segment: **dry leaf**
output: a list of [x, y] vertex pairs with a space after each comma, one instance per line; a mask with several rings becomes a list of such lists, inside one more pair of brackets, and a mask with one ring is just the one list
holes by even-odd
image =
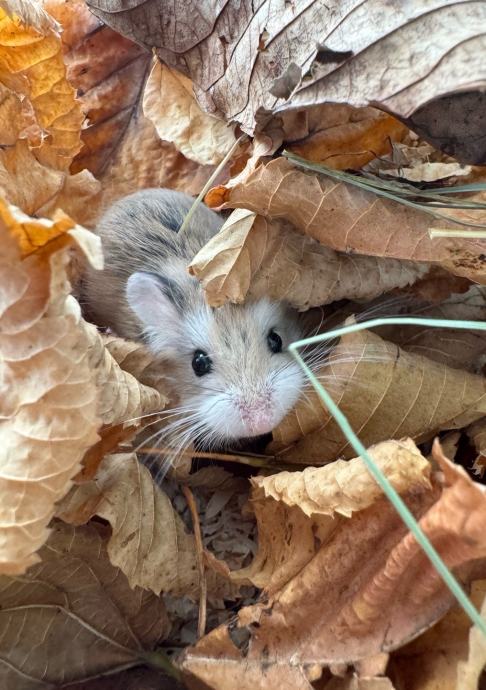
[[[1, 283], [3, 287], [0, 305], [1, 336], [0, 340], [2, 380], [0, 435], [3, 441], [0, 477], [2, 540], [0, 551], [0, 571], [7, 573], [20, 573], [37, 560], [35, 553], [47, 537], [47, 526], [54, 511], [54, 504], [67, 493], [86, 453], [99, 439], [97, 432], [101, 424], [115, 426], [144, 413], [161, 409], [165, 401], [160, 392], [140, 385], [130, 374], [123, 372], [105, 349], [96, 328], [81, 319], [79, 305], [69, 293], [67, 274], [70, 247], [76, 242], [95, 265], [101, 266], [99, 239], [63, 216], [56, 222], [29, 218], [13, 207], [0, 203], [0, 227], [3, 251], [0, 260]], [[131, 435], [142, 425], [139, 419], [127, 425]]]
[[[232, 573], [232, 579], [237, 582], [249, 582], [271, 593], [282, 587], [308, 563], [315, 553], [315, 541], [316, 535], [321, 542], [340, 526], [344, 518], [350, 518], [354, 512], [366, 509], [382, 497], [382, 491], [367, 470], [361, 458], [355, 458], [347, 462], [339, 460], [321, 468], [307, 468], [300, 472], [279, 472], [268, 477], [256, 477], [252, 479], [253, 493], [252, 507], [255, 513], [259, 530], [259, 551], [249, 567]], [[411, 440], [398, 441], [386, 441], [371, 448], [369, 453], [397, 491], [403, 493], [413, 487], [430, 487], [430, 465], [422, 456]]]
[[[486, 641], [483, 633], [475, 626], [470, 629], [469, 636], [469, 647], [467, 661], [460, 660], [457, 666], [457, 687], [453, 690], [476, 690], [479, 686], [480, 678], [486, 664]], [[483, 580], [483, 599], [480, 611], [482, 618], [486, 620], [486, 594]]]
[[87, 218], [88, 200], [92, 201], [99, 192], [99, 185], [87, 171], [72, 176], [67, 173], [72, 160], [80, 147], [80, 133], [83, 117], [73, 89], [67, 82], [61, 50], [61, 41], [55, 29], [57, 25], [52, 19], [46, 20], [44, 11], [35, 3], [25, 0], [6, 5], [13, 11], [17, 9], [26, 22], [35, 22], [34, 26], [24, 25], [19, 18], [10, 18], [0, 8], [0, 121], [1, 125], [0, 176], [0, 188], [7, 199], [29, 214], [46, 215], [61, 207], [80, 223]]
[[189, 266], [189, 271], [202, 282], [208, 303], [212, 306], [219, 306], [227, 301], [243, 302], [247, 296], [255, 298], [266, 296], [276, 300], [285, 300], [297, 309], [303, 310], [342, 299], [371, 299], [394, 288], [410, 285], [427, 273], [428, 265], [376, 257], [351, 256], [336, 252], [319, 244], [312, 239], [298, 234], [286, 223], [268, 220], [244, 209], [236, 209], [227, 220], [219, 232], [198, 253]]
[[[395, 649], [440, 618], [452, 603], [450, 593], [387, 499], [381, 498], [369, 507], [356, 513], [348, 520], [341, 520], [335, 530], [321, 541], [317, 532], [313, 556], [286, 585], [261, 603], [241, 609], [234, 620], [210, 633], [184, 655], [182, 667], [211, 688], [249, 687], [245, 678], [252, 678], [253, 688], [267, 688], [269, 676], [276, 687], [289, 676], [298, 688], [305, 687], [306, 670], [315, 668], [316, 664], [350, 663]], [[449, 567], [456, 567], [486, 556], [486, 541], [483, 526], [486, 515], [486, 497], [482, 488], [472, 483], [463, 470], [438, 457], [446, 482], [445, 488], [420, 489], [411, 486], [404, 494], [404, 499]], [[265, 531], [272, 524], [262, 523]], [[460, 570], [467, 579], [467, 568]], [[292, 538], [292, 533], [287, 531], [286, 538]]]
[[[368, 331], [360, 331], [342, 337], [339, 344], [334, 347], [326, 362], [317, 371], [320, 380], [348, 419], [354, 431], [366, 446], [391, 438], [396, 440], [408, 435], [418, 442], [431, 438], [440, 430], [461, 428], [484, 416], [486, 412], [486, 380], [482, 377], [449, 367], [416, 354], [410, 353]], [[353, 451], [334, 419], [324, 407], [317, 394], [312, 388], [272, 433], [274, 440], [268, 450], [272, 453], [276, 452], [286, 461], [323, 464], [339, 457], [352, 457]]]
[[452, 177], [460, 177], [469, 175], [472, 170], [471, 166], [465, 166], [454, 160], [449, 159], [427, 143], [415, 146], [393, 142], [391, 154], [383, 157], [378, 157], [365, 166], [364, 170], [376, 174], [386, 179], [400, 178], [414, 182], [431, 182], [446, 179]]
[[[398, 690], [466, 690], [467, 686], [458, 684], [458, 671], [467, 655], [471, 625], [471, 621], [461, 608], [456, 604], [441, 621], [423, 635], [392, 654], [388, 672]], [[470, 598], [476, 608], [480, 608], [486, 594], [486, 580], [472, 582]], [[476, 690], [477, 683], [471, 685], [470, 690]], [[480, 654], [475, 659], [480, 663]]]
[[[325, 176], [299, 170], [283, 157], [262, 165], [243, 182], [212, 197], [210, 192], [206, 200], [209, 205], [224, 200], [223, 208], [244, 208], [271, 218], [283, 218], [289, 221], [301, 232], [338, 251], [435, 263], [454, 273], [482, 283], [486, 282], [486, 262], [484, 251], [484, 241], [459, 238], [430, 239], [428, 232], [432, 218], [427, 214], [380, 197], [344, 183], [338, 183]], [[449, 223], [441, 221], [441, 226], [448, 227]]]
[[[87, 117], [82, 132], [82, 148], [71, 166], [73, 173], [87, 168], [102, 182], [103, 196], [95, 206], [91, 205], [89, 223], [93, 225], [102, 210], [119, 198], [139, 189], [150, 187], [167, 187], [181, 190], [191, 194], [198, 193], [214, 170], [213, 166], [200, 166], [184, 157], [172, 144], [159, 139], [152, 123], [143, 116], [141, 104], [145, 82], [149, 73], [151, 56], [137, 44], [121, 36], [95, 18], [83, 0], [46, 0], [48, 11], [63, 25], [62, 40], [69, 81], [78, 91], [83, 110]], [[224, 170], [218, 179], [226, 179], [227, 175]]]
[[[482, 4], [468, 2], [451, 5], [447, 2], [436, 3], [432, 9], [425, 0], [411, 0], [397, 12], [390, 5], [368, 1], [347, 6], [336, 0], [325, 5], [311, 1], [298, 9], [279, 0], [266, 0], [255, 7], [251, 4], [216, 3], [203, 8], [193, 0], [188, 0], [175, 8], [164, 0], [132, 3], [128, 6], [120, 0], [89, 0], [88, 4], [101, 19], [121, 33], [156, 51], [164, 62], [189, 76], [197, 87], [196, 94], [202, 107], [209, 112], [220, 114], [228, 121], [237, 120], [249, 134], [262, 119], [262, 111], [285, 110], [325, 103], [342, 103], [356, 106], [379, 105], [385, 110], [406, 117], [434, 98], [480, 87], [484, 80], [483, 64], [484, 38], [477, 29], [486, 18]], [[431, 117], [428, 122], [431, 136], [437, 128]], [[434, 36], [433, 46], [426, 38]]]
[[389, 115], [372, 108], [354, 108], [348, 105], [334, 104], [326, 104], [315, 108], [310, 108], [304, 111], [308, 121], [307, 127], [308, 131], [304, 137], [295, 134], [291, 129], [284, 138], [289, 142], [296, 141], [285, 147], [292, 152], [311, 161], [323, 163], [332, 169], [358, 169], [370, 161], [389, 152], [394, 142], [401, 140], [407, 131], [403, 124]]
[[112, 535], [108, 543], [108, 553], [111, 563], [125, 574], [131, 587], [140, 587], [151, 590], [158, 595], [162, 590], [179, 596], [196, 593], [198, 586], [198, 574], [196, 564], [194, 537], [187, 533], [181, 520], [172, 507], [168, 498], [154, 482], [148, 469], [139, 463], [135, 454], [119, 454], [105, 457], [93, 481], [74, 487], [59, 507], [57, 516], [72, 524], [83, 524], [96, 515], [107, 521], [112, 527]]
[[202, 111], [194, 96], [191, 81], [182, 74], [162, 64], [156, 58], [145, 87], [143, 99], [144, 114], [153, 122], [160, 139], [174, 143], [178, 150], [191, 160], [204, 165], [216, 165], [221, 161], [236, 141], [233, 127], [229, 126], [223, 121]]
[[76, 528], [55, 522], [48, 541], [40, 553], [42, 561], [21, 578], [0, 577], [0, 617], [2, 632], [0, 643], [0, 681], [2, 690], [34, 690], [55, 687], [143, 663], [144, 656], [165, 638], [169, 631], [169, 625], [162, 600], [141, 589], [131, 590], [125, 576], [110, 564], [106, 550], [108, 528], [99, 524]]

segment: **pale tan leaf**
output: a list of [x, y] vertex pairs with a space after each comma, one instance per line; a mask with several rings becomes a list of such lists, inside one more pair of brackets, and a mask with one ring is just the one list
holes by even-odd
[[[322, 541], [335, 530], [339, 528], [341, 517], [351, 517], [354, 512], [368, 508], [382, 496], [382, 491], [368, 472], [360, 457], [346, 462], [338, 460], [323, 468], [307, 468], [301, 472], [280, 472], [266, 478], [252, 478], [253, 492], [252, 504], [259, 530], [259, 551], [249, 567], [232, 573], [232, 579], [237, 582], [250, 582], [270, 592], [280, 588], [301, 570], [304, 565], [313, 557], [315, 550], [315, 537]], [[430, 488], [430, 467], [411, 440], [398, 441], [387, 441], [370, 448], [370, 454], [398, 492], [402, 493], [413, 487]]]
[[[421, 549], [386, 498], [379, 498], [369, 507], [354, 513], [350, 519], [340, 518], [335, 529], [321, 538], [318, 530], [314, 530], [313, 553], [288, 582], [260, 603], [243, 608], [228, 625], [218, 627], [185, 653], [182, 667], [204, 681], [209, 688], [226, 688], [220, 668], [222, 664], [226, 675], [236, 687], [251, 675], [254, 688], [266, 688], [266, 668], [274, 669], [283, 677], [300, 669], [304, 677], [307, 669], [318, 664], [348, 664], [396, 649], [413, 636], [429, 627], [445, 613], [452, 604], [452, 596]], [[409, 508], [418, 518], [422, 529], [450, 568], [461, 566], [460, 575], [467, 581], [477, 560], [486, 558], [486, 540], [483, 526], [486, 515], [486, 495], [484, 489], [470, 480], [462, 469], [437, 456], [445, 478], [444, 486], [436, 480], [430, 489], [410, 485], [402, 495]], [[285, 538], [298, 540], [299, 536], [286, 531]], [[260, 527], [263, 532], [273, 525], [263, 521]]]
[[36, 690], [62, 686], [141, 663], [146, 654], [163, 641], [169, 631], [169, 624], [162, 600], [141, 589], [131, 590], [125, 576], [109, 562], [106, 549], [109, 528], [99, 524], [75, 528], [55, 521], [48, 541], [40, 553], [42, 561], [21, 578], [0, 577], [0, 619], [2, 631], [0, 642], [0, 683], [3, 690]]
[[[77, 242], [99, 267], [101, 260], [99, 239], [64, 216], [55, 221], [33, 219], [1, 202], [0, 207], [0, 225], [2, 252], [0, 256], [1, 291], [0, 298], [0, 389], [0, 435], [2, 439], [0, 465], [0, 521], [1, 527], [0, 572], [19, 573], [38, 560], [35, 553], [48, 536], [47, 526], [54, 511], [54, 504], [67, 493], [86, 453], [93, 453], [101, 425], [127, 426], [126, 435], [133, 434], [142, 424], [136, 419], [125, 425], [125, 421], [162, 408], [165, 400], [159, 391], [140, 385], [133, 376], [121, 370], [103, 345], [103, 341], [96, 328], [82, 320], [79, 305], [69, 293], [68, 272], [70, 248]], [[111, 449], [105, 444], [101, 450]]]
[[255, 298], [266, 296], [276, 300], [285, 300], [295, 308], [303, 310], [342, 299], [371, 299], [394, 288], [410, 285], [425, 275], [429, 267], [425, 264], [375, 257], [351, 256], [337, 252], [293, 231], [291, 226], [281, 221], [272, 221], [244, 209], [235, 209], [219, 232], [195, 255], [188, 270], [202, 282], [208, 303], [212, 306], [219, 306], [227, 301], [242, 302], [247, 296]]
[[143, 99], [143, 112], [153, 123], [160, 139], [174, 143], [178, 150], [191, 160], [204, 165], [219, 164], [235, 142], [234, 127], [228, 125], [223, 121], [201, 110], [194, 96], [190, 79], [155, 59], [153, 66], [145, 87]]
[[[283, 472], [265, 477], [256, 477], [251, 480], [256, 490], [254, 494], [264, 499], [272, 498], [290, 507], [298, 506], [307, 517], [323, 515], [332, 517], [336, 513], [350, 518], [353, 512], [366, 508], [382, 495], [382, 490], [368, 471], [362, 459], [358, 457], [348, 461], [338, 460], [322, 468], [307, 468], [300, 472]], [[386, 441], [371, 448], [369, 452], [375, 462], [399, 494], [412, 485], [429, 486], [430, 466], [410, 439], [400, 441]]]
[[[428, 231], [433, 219], [425, 213], [344, 183], [339, 183], [326, 176], [297, 169], [289, 161], [281, 157], [260, 166], [240, 184], [220, 191], [212, 201], [210, 193], [206, 200], [210, 206], [223, 201], [223, 208], [244, 208], [269, 218], [287, 219], [302, 233], [337, 251], [440, 264], [443, 268], [481, 283], [486, 283], [486, 263], [484, 251], [484, 241], [460, 238], [446, 238], [430, 239]], [[452, 227], [451, 223], [441, 222], [441, 227]]]
[[139, 587], [153, 591], [157, 596], [162, 590], [179, 596], [196, 593], [198, 585], [194, 538], [187, 533], [181, 520], [172, 507], [168, 498], [154, 482], [148, 469], [139, 463], [135, 454], [119, 454], [105, 457], [98, 470], [95, 480], [74, 487], [58, 508], [57, 516], [73, 524], [83, 524], [96, 515], [106, 520], [112, 526], [112, 535], [108, 543], [108, 553], [111, 563], [122, 570], [132, 588]]

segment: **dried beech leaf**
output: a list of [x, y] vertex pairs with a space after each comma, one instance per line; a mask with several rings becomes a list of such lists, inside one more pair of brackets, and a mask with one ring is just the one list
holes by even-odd
[[[431, 438], [440, 430], [461, 428], [486, 415], [486, 378], [444, 365], [414, 353], [410, 353], [368, 331], [360, 331], [343, 337], [317, 372], [320, 379], [347, 418], [355, 432], [365, 445], [369, 446], [389, 438], [396, 440], [408, 435], [418, 442]], [[340, 457], [352, 457], [353, 451], [340, 429], [314, 390], [310, 390], [273, 432], [273, 442], [268, 449], [281, 455], [284, 460], [322, 464]]]
[[[320, 515], [332, 516], [336, 513], [350, 518], [353, 512], [366, 508], [382, 495], [382, 490], [368, 472], [362, 459], [359, 457], [348, 461], [338, 460], [322, 468], [307, 468], [300, 472], [283, 472], [267, 477], [256, 477], [251, 480], [257, 491], [253, 492], [265, 499], [272, 498], [290, 507], [297, 506], [309, 517]], [[429, 464], [420, 453], [412, 441], [408, 439], [403, 441], [386, 441], [371, 448], [370, 453], [373, 459], [399, 494], [413, 485], [429, 486]]]
[[162, 600], [141, 589], [132, 590], [123, 574], [111, 564], [107, 556], [106, 545], [109, 529], [99, 524], [75, 528], [55, 521], [48, 541], [39, 554], [43, 560], [21, 578], [0, 577], [0, 620], [2, 631], [0, 643], [0, 683], [3, 690], [35, 690], [55, 687], [125, 668], [143, 662], [144, 654], [160, 644], [169, 632], [169, 624]]
[[[255, 512], [259, 531], [259, 551], [249, 567], [232, 573], [232, 579], [237, 582], [249, 582], [272, 593], [284, 585], [315, 555], [315, 536], [321, 541], [339, 527], [344, 517], [350, 518], [354, 512], [368, 508], [376, 501], [382, 498], [382, 491], [368, 472], [361, 458], [355, 458], [347, 462], [339, 460], [323, 468], [307, 468], [301, 472], [282, 472], [266, 477], [252, 479], [253, 491], [252, 506]], [[398, 492], [403, 493], [413, 487], [430, 487], [430, 466], [410, 439], [401, 441], [386, 441], [371, 448], [370, 454]]]
[[153, 122], [160, 139], [174, 143], [178, 150], [191, 160], [204, 165], [219, 164], [236, 140], [233, 129], [223, 121], [202, 111], [194, 96], [191, 81], [182, 74], [162, 64], [156, 58], [145, 87], [143, 99], [144, 114]]
[[[279, 590], [260, 603], [243, 608], [229, 624], [216, 629], [185, 652], [182, 667], [211, 688], [249, 687], [245, 679], [251, 676], [254, 688], [266, 688], [268, 668], [281, 680], [288, 671], [295, 680], [298, 668], [304, 678], [309, 665], [354, 662], [394, 650], [439, 619], [452, 604], [452, 596], [419, 546], [385, 497], [375, 501], [370, 507], [355, 513], [351, 519], [340, 519], [335, 530], [321, 539], [316, 531], [313, 553], [306, 564]], [[448, 566], [454, 568], [461, 566], [462, 577], [467, 581], [469, 564], [486, 556], [486, 537], [483, 527], [486, 516], [486, 496], [483, 488], [473, 483], [463, 470], [438, 457], [447, 484], [424, 488], [411, 487], [402, 496]], [[261, 523], [262, 531], [272, 527], [271, 523]], [[292, 538], [292, 533], [287, 531], [287, 539]]]
[[[430, 239], [428, 232], [432, 218], [427, 214], [386, 199], [344, 183], [338, 183], [323, 175], [305, 172], [296, 168], [284, 158], [278, 158], [259, 167], [242, 183], [226, 190], [222, 195], [224, 208], [244, 208], [270, 218], [283, 218], [289, 221], [302, 233], [308, 235], [334, 250], [439, 264], [449, 271], [482, 283], [486, 283], [486, 261], [484, 253], [484, 241], [459, 238], [448, 238]], [[441, 221], [441, 228], [452, 225]], [[209, 194], [208, 203], [213, 204]]]
[[[252, 133], [264, 112], [328, 103], [342, 103], [356, 106], [377, 105], [387, 111], [406, 117], [436, 97], [481, 87], [485, 79], [483, 68], [484, 36], [477, 31], [486, 19], [484, 7], [474, 1], [451, 5], [444, 0], [433, 5], [423, 0], [409, 0], [397, 13], [392, 5], [368, 1], [345, 4], [337, 0], [323, 4], [310, 0], [296, 10], [292, 4], [265, 0], [256, 7], [250, 2], [239, 4], [219, 2], [203, 6], [194, 0], [175, 6], [165, 0], [135, 1], [128, 4], [122, 0], [88, 0], [88, 4], [101, 19], [121, 33], [150, 48], [154, 48], [164, 62], [189, 76], [197, 88], [196, 94], [202, 107], [231, 121], [238, 121], [246, 132]], [[300, 85], [292, 78], [286, 85], [294, 89], [290, 98], [288, 89], [274, 97], [275, 86], [290, 75], [292, 63], [302, 76]], [[432, 34], [435, 42], [422, 48]]]
[[[0, 396], [0, 435], [2, 439], [0, 465], [0, 522], [1, 526], [0, 571], [8, 574], [24, 572], [27, 567], [38, 560], [35, 553], [48, 536], [47, 526], [54, 511], [54, 504], [67, 493], [87, 451], [91, 452], [99, 437], [97, 431], [101, 425], [124, 425], [125, 420], [161, 409], [165, 400], [160, 392], [141, 385], [129, 374], [122, 371], [105, 348], [96, 328], [82, 320], [78, 303], [69, 294], [67, 275], [70, 248], [76, 242], [97, 266], [101, 265], [99, 239], [63, 216], [57, 222], [29, 218], [19, 210], [0, 203], [0, 230], [2, 234], [0, 318], [0, 376], [2, 392]], [[141, 426], [140, 420], [127, 425], [132, 434]]]
[[429, 267], [425, 264], [375, 257], [351, 256], [337, 252], [293, 231], [291, 226], [282, 222], [272, 221], [243, 209], [236, 209], [227, 220], [217, 235], [200, 250], [189, 266], [189, 271], [202, 282], [208, 303], [212, 306], [219, 306], [227, 301], [242, 302], [248, 296], [256, 298], [266, 296], [276, 300], [284, 300], [301, 310], [343, 299], [371, 299], [394, 288], [410, 285], [427, 273]]
[[42, 20], [45, 14], [37, 2], [17, 1], [6, 6], [13, 12], [17, 12], [27, 22], [34, 22], [33, 26], [23, 23], [18, 17], [9, 18], [4, 10], [0, 9], [0, 185], [3, 196], [29, 214], [48, 215], [60, 206], [78, 222], [84, 222], [89, 214], [87, 201], [93, 201], [99, 192], [99, 185], [87, 171], [72, 176], [67, 172], [74, 156], [80, 148], [80, 134], [83, 115], [73, 89], [66, 80], [66, 72], [61, 51], [61, 39], [55, 30], [57, 25], [52, 19]]
[[194, 537], [186, 532], [182, 521], [172, 507], [168, 498], [154, 482], [148, 469], [139, 463], [135, 454], [119, 454], [105, 457], [98, 470], [95, 480], [74, 487], [59, 507], [57, 515], [67, 522], [78, 525], [86, 522], [95, 515], [105, 519], [112, 526], [112, 535], [108, 543], [108, 553], [111, 563], [123, 572], [132, 588], [139, 587], [149, 589], [158, 595], [162, 590], [177, 595], [194, 594], [198, 585]]

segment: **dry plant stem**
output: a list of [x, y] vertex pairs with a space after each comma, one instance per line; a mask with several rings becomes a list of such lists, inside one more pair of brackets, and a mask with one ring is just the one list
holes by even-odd
[[237, 148], [244, 140], [247, 136], [246, 134], [242, 134], [236, 141], [230, 149], [204, 186], [185, 217], [181, 226], [180, 227], [178, 232], [182, 235], [187, 227], [193, 214], [198, 206], [209, 190], [217, 176], [230, 159]]
[[462, 237], [472, 239], [486, 239], [486, 230], [472, 230], [450, 229], [431, 228], [429, 231], [429, 235], [432, 239], [436, 238], [451, 237]]
[[204, 549], [202, 539], [200, 523], [196, 504], [193, 493], [189, 487], [183, 485], [182, 490], [186, 499], [188, 507], [190, 511], [193, 524], [196, 547], [196, 555], [200, 578], [200, 596], [198, 620], [198, 639], [205, 635], [206, 621], [207, 580], [206, 582], [204, 559]]
[[[295, 470], [302, 467], [300, 464], [282, 463], [277, 464], [275, 456], [254, 456], [196, 451], [189, 451], [181, 451], [180, 455], [184, 457], [207, 459], [224, 462], [232, 462], [249, 465], [260, 469], [264, 469], [283, 470], [281, 469]], [[157, 454], [161, 455], [170, 453], [170, 449], [164, 448], [147, 447], [136, 451], [141, 454]]]

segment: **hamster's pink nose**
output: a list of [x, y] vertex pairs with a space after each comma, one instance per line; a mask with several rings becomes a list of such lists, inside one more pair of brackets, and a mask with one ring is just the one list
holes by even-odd
[[238, 407], [243, 425], [250, 436], [255, 436], [267, 433], [273, 429], [274, 421], [268, 402], [259, 401], [254, 403], [239, 402]]

